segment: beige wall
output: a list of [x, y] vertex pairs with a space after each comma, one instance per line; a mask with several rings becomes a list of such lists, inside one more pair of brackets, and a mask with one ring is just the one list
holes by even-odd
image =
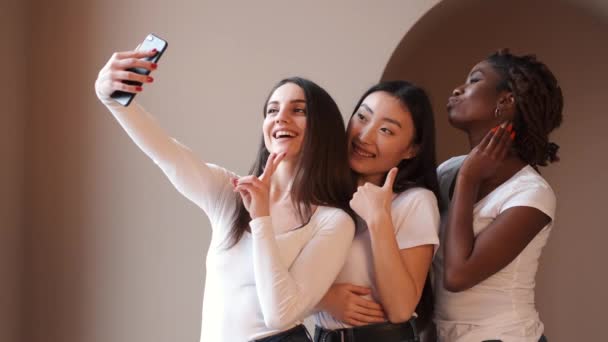
[[18, 0], [5, 0], [0, 3], [0, 41], [2, 45], [0, 56], [0, 74], [2, 78], [0, 85], [0, 103], [3, 107], [0, 111], [0, 265], [0, 342], [16, 342], [20, 340], [22, 280], [23, 268], [22, 245], [23, 230], [24, 142], [26, 119], [26, 97], [28, 23], [26, 19], [27, 4]]
[[[92, 85], [97, 72], [113, 50], [131, 49], [150, 31], [168, 39], [170, 46], [155, 75], [157, 82], [138, 98], [170, 132], [206, 159], [242, 173], [248, 169], [258, 140], [262, 102], [269, 88], [280, 78], [298, 73], [327, 87], [347, 115], [359, 94], [380, 77], [394, 50], [410, 27], [438, 0], [384, 1], [371, 5], [368, 1], [244, 2], [196, 1], [172, 3], [158, 0], [118, 1], [86, 1], [68, 0], [49, 2], [34, 0], [29, 16], [31, 24], [31, 95], [26, 102], [31, 106], [28, 130], [26, 208], [27, 213], [24, 341], [30, 342], [165, 341], [198, 341], [205, 258], [210, 226], [201, 211], [181, 197], [164, 178], [160, 171], [133, 145], [95, 98]], [[600, 240], [575, 239], [567, 235], [577, 216], [563, 214], [547, 252], [557, 261], [545, 259], [541, 287], [555, 286], [540, 298], [544, 317], [549, 310], [558, 317], [548, 323], [549, 331], [562, 332], [552, 323], [578, 313], [561, 307], [577, 307], [572, 293], [600, 293], [589, 280], [594, 262], [574, 270], [569, 246], [560, 246], [560, 241], [578, 241], [587, 261], [595, 250], [585, 247]], [[428, 73], [439, 75], [437, 97], [442, 99], [444, 83], [462, 79], [471, 62], [490, 48], [465, 45], [472, 55], [462, 55], [463, 45], [454, 44], [458, 49], [445, 49], [437, 56], [433, 40], [416, 40], [412, 45], [441, 60], [433, 64], [417, 55], [405, 55], [420, 66], [429, 65]], [[558, 43], [548, 50], [559, 75], [574, 79], [581, 71], [590, 89], [602, 89], [596, 74], [577, 66], [599, 64], [600, 56], [590, 56], [591, 62], [566, 68]], [[553, 184], [558, 177], [573, 177], [577, 160], [567, 156], [584, 152], [581, 140], [572, 139], [573, 144], [563, 144], [563, 163], [547, 172]], [[560, 142], [565, 134], [592, 136], [570, 120], [556, 137]], [[566, 200], [585, 188], [559, 185], [560, 207], [565, 209]], [[564, 282], [563, 264], [590, 285], [586, 286]], [[593, 226], [593, 205], [581, 209], [590, 216], [580, 229]], [[592, 115], [597, 107], [580, 107], [586, 111], [572, 115]], [[20, 159], [20, 150], [9, 149], [6, 154], [16, 153]], [[554, 176], [552, 170], [572, 170]]]
[[412, 28], [397, 48], [384, 74], [384, 78], [408, 78], [423, 85], [432, 93], [437, 120], [439, 159], [443, 160], [452, 155], [466, 153], [468, 147], [463, 134], [450, 127], [446, 119], [445, 104], [452, 89], [463, 82], [471, 67], [479, 60], [500, 47], [511, 47], [517, 53], [533, 52], [552, 69], [558, 77], [565, 96], [564, 124], [551, 138], [560, 145], [562, 161], [543, 170], [558, 195], [558, 208], [555, 229], [542, 258], [538, 279], [537, 302], [550, 341], [593, 341], [604, 335], [600, 317], [604, 317], [608, 297], [605, 290], [608, 286], [608, 274], [602, 270], [601, 262], [608, 259], [608, 253], [603, 246], [608, 237], [602, 217], [603, 199], [608, 188], [604, 175], [608, 163], [605, 157], [608, 145], [602, 132], [608, 123], [605, 107], [608, 51], [605, 41], [608, 33], [608, 17], [602, 18], [597, 11], [589, 12], [587, 6], [578, 7], [554, 1], [505, 0], [501, 1], [447, 1], [437, 6]]
[[178, 5], [164, 1], [89, 1], [65, 0], [52, 3], [37, 0], [32, 12], [33, 46], [33, 99], [31, 137], [31, 190], [28, 205], [32, 223], [27, 235], [28, 296], [25, 340], [29, 342], [158, 341], [197, 341], [199, 336], [205, 253], [209, 237], [209, 224], [201, 211], [181, 197], [153, 164], [129, 140], [94, 96], [92, 85], [98, 71], [112, 51], [132, 48], [151, 31], [169, 40], [169, 48], [155, 75], [157, 82], [138, 99], [152, 111], [165, 128], [207, 160], [244, 173], [249, 168], [260, 133], [262, 102], [273, 84], [283, 77], [296, 74], [312, 78], [330, 90], [344, 110], [349, 113], [357, 96], [378, 79], [390, 54], [415, 19], [435, 1], [387, 1], [372, 8], [367, 1], [244, 2], [182, 2]]

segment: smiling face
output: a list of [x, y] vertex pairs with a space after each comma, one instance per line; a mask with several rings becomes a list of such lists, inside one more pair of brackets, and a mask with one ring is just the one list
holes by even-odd
[[387, 171], [398, 165], [401, 160], [411, 158], [416, 155], [416, 147], [413, 143], [415, 130], [412, 118], [407, 106], [397, 98], [386, 92], [378, 91], [370, 94], [365, 98], [350, 120], [347, 131], [348, 139], [348, 149], [349, 163], [352, 170], [356, 172], [361, 180], [379, 185]]
[[302, 144], [306, 131], [307, 116], [306, 99], [303, 89], [293, 83], [286, 83], [276, 89], [270, 97], [266, 105], [263, 127], [263, 131], [265, 147], [271, 153], [277, 153], [286, 152], [285, 160], [292, 160], [298, 157], [302, 148]]

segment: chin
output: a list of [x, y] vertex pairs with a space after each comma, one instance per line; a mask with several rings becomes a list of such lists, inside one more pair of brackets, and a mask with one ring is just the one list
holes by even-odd
[[360, 160], [349, 159], [349, 165], [352, 171], [358, 174], [364, 174], [368, 173], [368, 168], [365, 162], [361, 162]]
[[457, 116], [451, 115], [448, 116], [448, 121], [451, 126], [455, 128], [463, 130], [466, 126], [466, 123], [461, 120], [459, 120]]

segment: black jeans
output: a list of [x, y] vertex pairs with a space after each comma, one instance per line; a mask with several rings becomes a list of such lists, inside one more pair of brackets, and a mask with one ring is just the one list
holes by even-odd
[[419, 342], [419, 337], [413, 320], [398, 324], [386, 323], [373, 324], [357, 327], [343, 329], [329, 330], [316, 326], [315, 333], [314, 342], [404, 342]]
[[254, 342], [313, 342], [309, 334], [304, 325], [298, 325], [298, 326], [283, 332], [277, 334], [253, 341]]
[[[543, 334], [539, 340], [539, 342], [548, 342], [548, 340]], [[486, 341], [481, 341], [484, 342], [503, 342], [500, 340], [484, 340]]]

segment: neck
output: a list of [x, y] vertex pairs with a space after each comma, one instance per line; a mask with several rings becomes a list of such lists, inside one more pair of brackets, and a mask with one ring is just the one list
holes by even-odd
[[359, 174], [357, 178], [357, 185], [361, 186], [365, 184], [366, 183], [371, 183], [378, 186], [381, 186], [382, 182], [383, 174], [371, 174], [369, 175]]
[[270, 186], [270, 198], [272, 202], [283, 200], [291, 198], [291, 192], [297, 166], [295, 164], [297, 163], [287, 160], [283, 160], [277, 167], [275, 171], [272, 176]]
[[467, 132], [470, 148], [471, 150], [479, 144], [488, 133], [492, 129], [502, 124], [506, 126], [507, 122], [504, 118], [499, 117], [489, 122], [479, 122], [476, 124], [472, 125], [469, 129], [465, 129], [466, 134]]

